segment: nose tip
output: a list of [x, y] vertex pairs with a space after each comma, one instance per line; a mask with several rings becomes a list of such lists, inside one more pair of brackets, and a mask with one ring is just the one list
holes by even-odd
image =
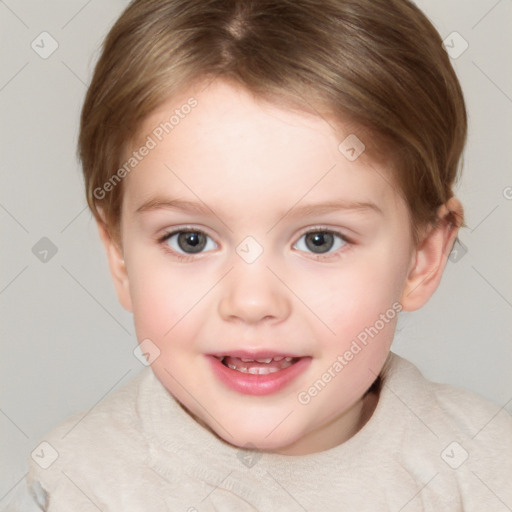
[[249, 324], [254, 324], [262, 322], [280, 322], [290, 314], [290, 302], [278, 280], [264, 264], [256, 265], [249, 265], [242, 261], [227, 277], [219, 304], [219, 313], [222, 318], [227, 321], [239, 320]]

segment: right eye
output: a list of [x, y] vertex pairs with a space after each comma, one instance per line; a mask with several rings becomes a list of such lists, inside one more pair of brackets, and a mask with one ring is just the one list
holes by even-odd
[[179, 254], [190, 255], [214, 249], [217, 247], [216, 243], [204, 232], [196, 230], [182, 230], [169, 233], [163, 236], [160, 240], [160, 243], [168, 245], [171, 250]]

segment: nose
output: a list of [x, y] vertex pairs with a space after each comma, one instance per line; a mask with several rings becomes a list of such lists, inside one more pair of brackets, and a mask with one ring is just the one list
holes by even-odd
[[275, 275], [268, 269], [263, 261], [259, 260], [251, 265], [241, 260], [236, 262], [233, 269], [226, 278], [221, 293], [222, 293], [218, 308], [221, 318], [227, 321], [238, 321], [250, 324], [256, 324], [262, 322], [276, 323], [284, 320], [290, 315], [291, 303], [286, 289]]

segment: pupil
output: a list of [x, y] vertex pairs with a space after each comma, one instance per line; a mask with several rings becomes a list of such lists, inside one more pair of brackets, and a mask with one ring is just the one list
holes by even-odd
[[306, 236], [306, 244], [311, 251], [317, 253], [321, 253], [328, 252], [332, 247], [334, 242], [334, 238], [331, 233], [323, 232], [318, 232], [316, 233], [311, 233]]
[[194, 253], [199, 252], [203, 249], [206, 244], [206, 238], [203, 233], [195, 232], [181, 232], [178, 237], [178, 244], [181, 249], [185, 252]]

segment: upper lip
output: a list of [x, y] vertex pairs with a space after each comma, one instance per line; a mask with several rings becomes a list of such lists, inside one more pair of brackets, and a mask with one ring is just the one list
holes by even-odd
[[253, 351], [243, 350], [236, 350], [220, 351], [208, 354], [214, 357], [221, 358], [227, 356], [239, 358], [250, 359], [254, 360], [259, 359], [264, 359], [278, 357], [284, 357], [299, 358], [304, 356], [289, 352], [280, 352], [269, 350], [265, 350], [260, 350]]

